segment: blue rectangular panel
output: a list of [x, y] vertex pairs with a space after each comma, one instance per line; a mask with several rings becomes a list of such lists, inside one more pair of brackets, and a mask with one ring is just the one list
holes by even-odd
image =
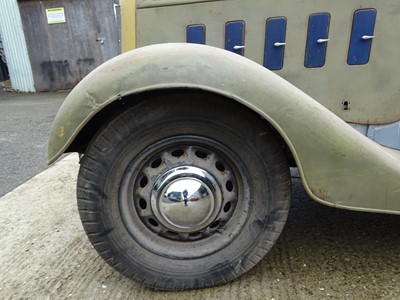
[[375, 9], [361, 9], [363, 10], [358, 10], [354, 13], [353, 24], [348, 55], [347, 63], [350, 65], [362, 65], [368, 63], [370, 57], [370, 53], [371, 49], [376, 17], [377, 13]]
[[245, 25], [244, 21], [236, 21], [232, 22], [228, 22], [226, 25], [225, 38], [225, 49], [232, 52], [236, 53], [240, 55], [244, 55], [244, 35]]
[[309, 16], [308, 31], [306, 48], [305, 61], [305, 67], [311, 68], [315, 68], [324, 66], [326, 57], [328, 38], [330, 19], [330, 13], [316, 13]]
[[205, 25], [201, 24], [197, 24], [199, 25], [191, 25], [187, 26], [186, 37], [187, 44], [188, 43], [201, 44], [205, 44]]
[[286, 35], [287, 19], [284, 17], [278, 17], [274, 18], [269, 18], [266, 22], [266, 32], [264, 54], [264, 66], [270, 70], [280, 70], [283, 66], [285, 45], [286, 43]]

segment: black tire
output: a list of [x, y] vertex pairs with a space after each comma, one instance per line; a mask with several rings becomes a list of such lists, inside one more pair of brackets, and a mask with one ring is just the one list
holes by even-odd
[[[152, 97], [127, 110], [112, 120], [94, 137], [81, 161], [77, 187], [78, 204], [81, 220], [91, 243], [108, 264], [124, 275], [155, 289], [170, 290], [182, 290], [220, 285], [237, 278], [255, 265], [271, 248], [282, 230], [288, 214], [290, 195], [290, 175], [285, 155], [268, 126], [254, 113], [236, 103], [214, 95], [191, 92], [170, 92], [169, 95]], [[182, 191], [182, 185], [193, 190], [192, 197], [195, 201], [188, 201], [188, 206], [183, 205], [184, 201], [168, 201], [167, 193], [176, 190]]]

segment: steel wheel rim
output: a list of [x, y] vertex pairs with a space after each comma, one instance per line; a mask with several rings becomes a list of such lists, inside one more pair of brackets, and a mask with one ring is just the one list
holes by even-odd
[[[202, 257], [218, 251], [231, 243], [240, 231], [248, 216], [244, 211], [248, 211], [248, 201], [237, 201], [246, 192], [243, 186], [243, 174], [245, 170], [240, 168], [236, 162], [239, 158], [227, 148], [218, 142], [200, 136], [178, 136], [160, 141], [152, 144], [132, 160], [123, 177], [120, 192], [120, 208], [122, 218], [129, 233], [140, 245], [154, 253], [164, 256], [171, 256], [185, 258]], [[173, 190], [174, 185], [183, 180], [195, 181], [208, 192], [208, 210], [192, 223], [188, 223], [173, 214], [169, 215], [164, 205], [166, 194]], [[186, 209], [183, 202], [179, 200], [180, 212]], [[195, 201], [190, 201], [187, 206], [199, 206]], [[210, 242], [218, 243], [215, 247], [208, 247]], [[174, 249], [179, 241], [179, 251]], [[242, 213], [235, 213], [239, 206]], [[160, 248], [167, 248], [172, 247], [166, 251]], [[234, 218], [236, 222], [229, 222]]]

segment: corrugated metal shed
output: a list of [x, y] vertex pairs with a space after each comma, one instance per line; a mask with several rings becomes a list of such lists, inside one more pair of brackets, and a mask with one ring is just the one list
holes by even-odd
[[34, 92], [35, 90], [33, 76], [23, 29], [19, 10], [17, 0], [0, 0], [0, 30], [3, 42], [4, 50], [7, 60], [7, 64], [12, 87], [17, 90], [25, 92]]
[[9, 79], [7, 65], [6, 67], [6, 62], [5, 58], [4, 51], [2, 43], [1, 30], [0, 31], [0, 81], [4, 81], [8, 79]]

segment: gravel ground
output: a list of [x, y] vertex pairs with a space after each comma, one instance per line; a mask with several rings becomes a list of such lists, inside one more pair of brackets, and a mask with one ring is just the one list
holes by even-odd
[[310, 200], [302, 188], [298, 178], [293, 178], [294, 187], [292, 208], [284, 231], [277, 243], [266, 257], [253, 269], [236, 281], [216, 288], [183, 292], [158, 292], [147, 289], [115, 272], [99, 258], [87, 239], [82, 229], [76, 209], [75, 187], [78, 164], [76, 155], [71, 155], [0, 199], [0, 275], [0, 299], [207, 299], [400, 299], [400, 217], [396, 216], [353, 212], [325, 207]]

